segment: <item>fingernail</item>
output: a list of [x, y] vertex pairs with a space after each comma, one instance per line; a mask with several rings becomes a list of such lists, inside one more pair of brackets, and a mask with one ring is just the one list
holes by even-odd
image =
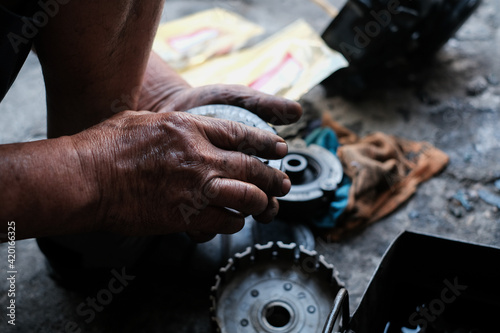
[[279, 156], [283, 156], [283, 157], [287, 154], [288, 150], [288, 147], [286, 143], [284, 142], [278, 142], [276, 145], [276, 152]]
[[290, 191], [291, 187], [291, 181], [287, 178], [286, 177], [283, 181], [282, 186], [282, 191], [283, 195], [285, 195]]

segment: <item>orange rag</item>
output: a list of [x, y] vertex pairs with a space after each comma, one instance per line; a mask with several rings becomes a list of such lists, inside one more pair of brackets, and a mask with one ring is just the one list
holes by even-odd
[[360, 138], [354, 133], [332, 120], [328, 114], [323, 114], [323, 125], [332, 128], [338, 136], [339, 142], [342, 146], [337, 151], [338, 156], [342, 163], [345, 172], [352, 180], [347, 207], [334, 228], [325, 231], [323, 235], [330, 241], [338, 241], [351, 233], [380, 219], [393, 211], [408, 199], [416, 192], [418, 184], [427, 180], [441, 171], [449, 161], [447, 154], [426, 142], [417, 142], [404, 139], [378, 132]]

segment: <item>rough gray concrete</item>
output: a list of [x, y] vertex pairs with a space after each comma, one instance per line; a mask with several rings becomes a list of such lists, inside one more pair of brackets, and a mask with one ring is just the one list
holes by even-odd
[[[355, 236], [340, 243], [330, 244], [319, 243], [317, 247], [337, 268], [351, 295], [352, 311], [356, 307], [371, 276], [388, 246], [401, 231], [408, 229], [491, 245], [500, 245], [500, 209], [480, 198], [485, 193], [500, 195], [500, 189], [493, 184], [500, 178], [500, 108], [500, 60], [500, 17], [498, 0], [484, 0], [482, 6], [438, 55], [436, 63], [422, 74], [425, 79], [423, 84], [378, 91], [355, 103], [339, 97], [328, 98], [321, 87], [314, 88], [305, 98], [317, 108], [330, 111], [335, 119], [361, 135], [375, 131], [381, 131], [415, 140], [427, 140], [450, 155], [450, 163], [444, 172], [420, 186], [416, 195], [397, 211]], [[5, 310], [8, 285], [5, 280], [6, 244], [0, 245], [1, 274], [0, 279], [0, 332], [73, 332], [72, 323], [87, 332], [209, 332], [207, 309], [207, 289], [203, 283], [195, 283], [189, 288], [175, 282], [166, 283], [163, 278], [135, 281], [89, 323], [76, 313], [77, 306], [96, 294], [82, 294], [67, 290], [57, 285], [48, 275], [43, 256], [39, 251], [34, 240], [17, 241], [17, 324], [15, 328], [6, 326]], [[45, 136], [44, 93], [42, 76], [36, 58], [31, 55], [14, 86], [0, 107], [0, 142], [5, 143], [40, 139]], [[328, 16], [315, 6], [306, 1], [295, 0], [281, 1], [248, 0], [244, 1], [168, 1], [163, 19], [171, 19], [210, 7], [219, 6], [236, 12], [267, 27], [270, 34], [299, 17], [303, 17], [318, 31], [322, 31], [329, 22]], [[452, 199], [459, 191], [463, 192], [473, 208], [469, 211]]]

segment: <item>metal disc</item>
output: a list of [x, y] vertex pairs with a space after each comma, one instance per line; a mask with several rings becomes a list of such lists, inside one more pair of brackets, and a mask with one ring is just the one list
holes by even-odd
[[[276, 134], [276, 131], [270, 125], [253, 113], [245, 109], [239, 107], [228, 105], [217, 104], [213, 105], [209, 105], [193, 108], [187, 111], [192, 114], [200, 115], [209, 117], [229, 120], [238, 122], [251, 127], [254, 127]], [[264, 163], [274, 168], [279, 169], [281, 168], [281, 160], [270, 160], [258, 158]]]
[[335, 275], [333, 266], [325, 262], [323, 256], [318, 256], [315, 251], [307, 251], [302, 246], [299, 250], [295, 244], [284, 244], [280, 242], [274, 243], [270, 242], [265, 245], [256, 245], [230, 259], [227, 265], [221, 269], [212, 290], [211, 300], [212, 304], [211, 312], [214, 325], [214, 331], [222, 333], [279, 333], [320, 332], [324, 326], [330, 312], [333, 301], [341, 286]]

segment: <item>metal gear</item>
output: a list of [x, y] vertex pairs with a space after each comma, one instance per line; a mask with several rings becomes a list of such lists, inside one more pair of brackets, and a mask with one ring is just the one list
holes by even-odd
[[[245, 109], [238, 107], [229, 105], [217, 104], [207, 105], [193, 108], [187, 111], [192, 114], [206, 116], [214, 118], [230, 120], [238, 122], [251, 127], [255, 127], [272, 133], [277, 134], [274, 128], [253, 113]], [[258, 158], [264, 163], [274, 168], [279, 169], [281, 168], [281, 160], [270, 160]]]
[[277, 199], [280, 201], [280, 215], [286, 217], [310, 217], [311, 213], [327, 209], [343, 176], [343, 169], [340, 160], [332, 153], [328, 150], [318, 145], [310, 144], [308, 147], [303, 140], [295, 140], [289, 143], [289, 153], [283, 160], [282, 170], [287, 173], [290, 178], [292, 185], [290, 192], [285, 196]]
[[279, 241], [275, 243], [271, 242], [264, 245], [257, 244], [236, 255], [221, 269], [211, 290], [211, 316], [215, 333], [276, 333], [321, 332], [326, 322], [336, 295], [343, 286], [339, 281], [333, 265], [327, 263], [322, 255], [318, 255], [315, 251], [309, 251], [292, 243], [287, 245]]

